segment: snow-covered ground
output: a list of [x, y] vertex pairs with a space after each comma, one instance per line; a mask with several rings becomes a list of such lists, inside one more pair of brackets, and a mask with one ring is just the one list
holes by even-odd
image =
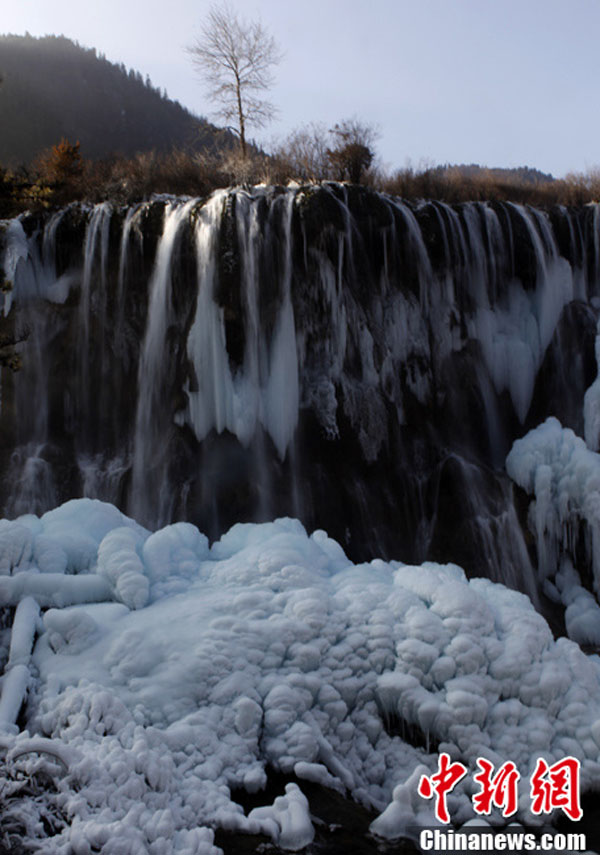
[[[263, 525], [238, 524], [213, 545], [190, 523], [176, 523], [151, 534], [109, 504], [81, 498], [37, 518], [31, 515], [0, 523], [0, 601], [18, 606], [12, 632], [3, 632], [5, 672], [0, 703], [1, 745], [7, 759], [0, 795], [5, 815], [27, 827], [27, 840], [37, 839], [42, 853], [214, 854], [213, 827], [267, 834], [283, 848], [300, 849], [312, 840], [313, 828], [301, 780], [321, 782], [386, 815], [372, 825], [380, 836], [397, 837], [411, 824], [433, 824], [433, 804], [417, 796], [417, 777], [436, 770], [439, 750], [475, 770], [478, 756], [498, 765], [514, 760], [522, 776], [518, 819], [531, 824], [528, 781], [539, 756], [553, 763], [570, 754], [580, 759], [583, 790], [600, 783], [600, 658], [586, 655], [570, 639], [555, 639], [526, 596], [484, 579], [467, 580], [458, 566], [428, 564], [416, 567], [378, 560], [356, 567], [323, 531], [308, 536], [300, 523], [287, 518]], [[268, 767], [297, 777], [275, 801], [246, 815], [230, 796], [233, 789], [261, 790]], [[33, 772], [42, 766], [55, 780], [43, 798], [17, 793], [18, 770]], [[472, 774], [460, 782], [448, 800], [453, 823], [472, 818]], [[388, 733], [388, 722], [404, 722], [422, 735], [423, 749]], [[25, 716], [15, 723], [26, 683], [30, 691]], [[57, 817], [54, 836], [42, 819], [45, 812]]]

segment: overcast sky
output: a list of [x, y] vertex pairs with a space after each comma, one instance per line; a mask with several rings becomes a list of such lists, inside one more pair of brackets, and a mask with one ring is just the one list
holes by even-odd
[[[353, 115], [380, 128], [378, 149], [382, 163], [391, 168], [449, 163], [478, 163], [489, 166], [534, 166], [558, 177], [570, 171], [585, 171], [600, 165], [600, 49], [600, 0], [332, 0], [231, 0], [243, 18], [259, 18], [274, 35], [285, 53], [271, 97], [281, 112], [278, 120], [256, 138], [265, 143], [313, 120], [331, 124]], [[196, 114], [211, 116], [211, 106], [183, 48], [199, 36], [201, 22], [212, 2], [206, 0], [27, 0], [2, 4], [1, 26], [4, 33], [62, 34], [106, 54], [107, 58], [138, 70]]]

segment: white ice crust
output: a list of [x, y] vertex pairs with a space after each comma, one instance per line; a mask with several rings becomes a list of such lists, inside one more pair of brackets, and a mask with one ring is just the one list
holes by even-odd
[[562, 552], [573, 555], [576, 540], [583, 533], [579, 531], [580, 522], [586, 523], [585, 545], [593, 575], [593, 587], [597, 593], [600, 589], [600, 455], [590, 450], [584, 441], [571, 430], [563, 428], [557, 418], [551, 417], [514, 444], [506, 460], [506, 469], [511, 478], [529, 494], [535, 497], [529, 509], [530, 525], [536, 537], [539, 571], [542, 578], [552, 577], [558, 570]]
[[[18, 734], [8, 727], [0, 743], [21, 764], [33, 763], [36, 749], [56, 756], [69, 768], [59, 776], [57, 802], [70, 823], [55, 839], [37, 842], [43, 852], [127, 851], [133, 853], [215, 853], [213, 828], [270, 834], [279, 846], [296, 849], [306, 845], [312, 834], [310, 811], [300, 787], [290, 785], [273, 803], [246, 816], [231, 794], [237, 787], [258, 793], [265, 785], [267, 768], [331, 786], [382, 814], [372, 827], [379, 836], [397, 838], [411, 823], [431, 821], [431, 804], [415, 796], [415, 782], [422, 772], [436, 770], [438, 749], [473, 768], [479, 755], [497, 764], [514, 760], [526, 781], [539, 755], [553, 762], [569, 754], [581, 759], [583, 788], [600, 782], [600, 662], [563, 637], [557, 642], [527, 597], [484, 579], [468, 580], [458, 566], [427, 564], [417, 567], [379, 560], [353, 566], [339, 545], [320, 531], [308, 536], [299, 521], [284, 519], [263, 525], [237, 524], [213, 546], [191, 524], [176, 524], [151, 534], [108, 504], [77, 499], [41, 517], [24, 517], [3, 526], [4, 583], [16, 582], [20, 577], [65, 580], [65, 602], [37, 616], [36, 593], [29, 586], [22, 632], [14, 647], [14, 679], [31, 679], [26, 730]], [[70, 582], [95, 577], [105, 587], [106, 601], [69, 604]], [[462, 781], [448, 801], [454, 822], [473, 817], [468, 788]], [[403, 722], [420, 732], [426, 747], [418, 748], [387, 732], [385, 724]], [[23, 798], [20, 808], [35, 833], [35, 803]], [[33, 632], [38, 633], [29, 672], [25, 661]], [[56, 556], [40, 573], [33, 556]], [[526, 786], [519, 817], [530, 822]]]

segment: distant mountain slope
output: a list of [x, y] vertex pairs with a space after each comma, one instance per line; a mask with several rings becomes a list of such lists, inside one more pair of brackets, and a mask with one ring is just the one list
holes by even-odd
[[0, 165], [15, 166], [31, 162], [39, 153], [64, 137], [81, 143], [81, 152], [85, 157], [98, 158], [114, 153], [131, 155], [138, 151], [154, 149], [164, 151], [175, 147], [216, 148], [218, 139], [223, 145], [223, 134], [204, 119], [195, 117], [178, 103], [171, 100], [152, 87], [148, 78], [144, 81], [140, 73], [112, 63], [92, 49], [87, 49], [62, 36], [42, 37], [0, 35]]
[[471, 178], [476, 179], [487, 176], [499, 180], [515, 181], [521, 184], [538, 184], [549, 183], [555, 180], [551, 174], [545, 173], [535, 168], [527, 166], [512, 168], [496, 167], [490, 168], [476, 164], [448, 164], [435, 167], [433, 171], [443, 175], [454, 174], [464, 178]]

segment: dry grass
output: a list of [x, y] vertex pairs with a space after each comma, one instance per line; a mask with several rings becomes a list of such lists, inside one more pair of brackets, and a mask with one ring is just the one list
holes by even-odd
[[390, 194], [409, 199], [433, 199], [450, 203], [473, 201], [508, 201], [540, 207], [549, 207], [555, 205], [580, 205], [600, 200], [600, 168], [584, 174], [571, 174], [562, 179], [535, 182], [497, 176], [489, 169], [472, 176], [466, 175], [458, 169], [442, 171], [433, 167], [418, 172], [408, 167], [380, 180], [378, 188]]
[[[59, 182], [48, 167], [48, 161], [40, 161], [45, 167], [12, 173], [0, 169], [0, 216], [12, 216], [26, 209], [47, 209], [80, 199], [92, 201], [110, 200], [117, 203], [125, 204], [149, 198], [153, 193], [167, 193], [179, 195], [204, 196], [218, 188], [242, 184], [284, 184], [289, 181], [312, 182], [331, 180], [331, 166], [320, 143], [320, 135], [307, 132], [268, 155], [255, 151], [245, 158], [235, 151], [206, 155], [177, 150], [165, 155], [152, 152], [140, 153], [131, 158], [117, 156], [99, 161], [82, 159], [81, 168], [72, 179], [61, 173]], [[467, 175], [463, 169], [444, 169], [431, 167], [418, 170], [406, 168], [387, 175], [371, 167], [362, 182], [374, 189], [409, 200], [432, 199], [453, 203], [472, 201], [509, 201], [541, 207], [549, 207], [557, 204], [574, 206], [600, 200], [600, 168], [581, 174], [570, 174], [563, 179], [534, 181], [483, 169]]]

